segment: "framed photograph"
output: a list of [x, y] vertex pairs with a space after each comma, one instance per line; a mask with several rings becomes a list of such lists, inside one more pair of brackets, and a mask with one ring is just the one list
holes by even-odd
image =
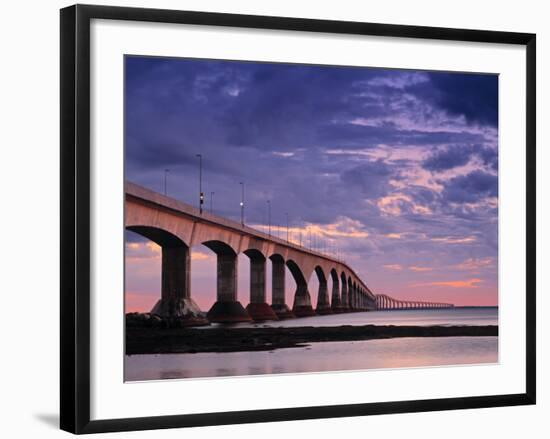
[[78, 5], [61, 11], [61, 428], [74, 433], [87, 433], [535, 404], [535, 38], [534, 34], [196, 12]]

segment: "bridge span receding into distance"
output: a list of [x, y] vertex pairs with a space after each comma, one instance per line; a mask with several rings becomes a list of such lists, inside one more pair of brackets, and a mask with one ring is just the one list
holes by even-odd
[[[334, 257], [263, 232], [223, 217], [206, 212], [180, 201], [127, 181], [125, 185], [125, 228], [149, 239], [161, 247], [161, 297], [150, 312], [164, 317], [187, 319], [190, 324], [201, 324], [211, 322], [228, 323], [255, 320], [259, 321], [345, 312], [396, 309], [399, 303], [408, 303], [403, 309], [449, 307], [453, 305], [422, 302], [400, 302], [386, 295], [376, 295], [347, 263]], [[217, 288], [216, 301], [205, 316], [192, 298], [190, 278], [191, 266], [191, 246], [203, 244], [217, 255]], [[237, 297], [238, 256], [241, 252], [250, 258], [250, 296], [248, 305], [244, 308]], [[285, 266], [289, 270], [296, 284], [292, 309], [287, 305], [285, 299]], [[268, 258], [272, 263], [272, 295], [271, 306], [266, 301], [266, 263]], [[313, 308], [308, 282], [314, 271], [318, 279], [317, 306]], [[328, 291], [328, 277], [332, 278], [332, 292]]]

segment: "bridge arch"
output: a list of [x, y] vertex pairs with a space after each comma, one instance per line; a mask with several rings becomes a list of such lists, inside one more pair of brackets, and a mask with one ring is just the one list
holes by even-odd
[[217, 266], [216, 301], [207, 314], [208, 318], [211, 322], [222, 323], [229, 323], [245, 321], [249, 321], [252, 319], [238, 300], [237, 296], [238, 274], [238, 255], [234, 248], [221, 240], [209, 240], [201, 243], [216, 254]]
[[327, 277], [323, 269], [320, 265], [316, 265], [314, 269], [318, 279], [318, 285], [319, 283], [316, 311], [319, 314], [331, 314], [332, 310], [330, 304], [330, 299], [328, 289], [328, 284]]
[[279, 319], [271, 307], [266, 303], [266, 264], [267, 260], [263, 252], [258, 248], [250, 248], [242, 252], [250, 259], [250, 273], [249, 277], [250, 285], [249, 284], [250, 300], [246, 308], [247, 312], [254, 321], [277, 320]]
[[307, 281], [302, 270], [299, 266], [293, 259], [288, 259], [286, 263], [296, 283], [296, 289], [294, 297], [294, 302], [292, 312], [298, 317], [315, 315], [311, 303], [311, 298], [309, 293]]
[[279, 319], [293, 318], [295, 316], [286, 303], [286, 265], [284, 256], [279, 253], [272, 253], [269, 257], [271, 262], [272, 274], [272, 285], [271, 292], [272, 294], [271, 307]]
[[349, 276], [348, 279], [348, 302], [347, 304], [349, 309], [353, 309], [352, 303], [353, 291], [353, 281], [351, 276]]
[[341, 308], [340, 285], [340, 280], [336, 269], [332, 268], [330, 271], [330, 275], [332, 280], [331, 306], [333, 312], [342, 312]]
[[349, 295], [348, 286], [348, 278], [345, 272], [342, 272], [340, 276], [341, 280], [341, 308], [343, 312], [345, 312], [349, 311], [349, 298], [348, 293]]
[[153, 226], [141, 225], [135, 225], [131, 226], [126, 226], [126, 230], [128, 230], [138, 234], [154, 242], [161, 247], [188, 247], [186, 243], [179, 237], [171, 232], [161, 228]]
[[152, 309], [151, 313], [170, 318], [181, 318], [190, 324], [203, 324], [207, 323], [196, 303], [191, 299], [190, 280], [190, 249], [182, 239], [169, 231], [150, 225], [127, 225], [125, 229], [143, 236], [161, 247], [161, 296]]

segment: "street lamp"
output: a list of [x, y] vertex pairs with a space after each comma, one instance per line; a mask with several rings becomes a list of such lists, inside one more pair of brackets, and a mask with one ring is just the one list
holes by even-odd
[[164, 195], [167, 196], [167, 174], [169, 173], [169, 169], [165, 169], [164, 172]]
[[210, 213], [213, 214], [213, 197], [215, 193], [216, 192], [210, 192]]
[[270, 200], [267, 200], [268, 212], [268, 235], [271, 236], [271, 204]]
[[195, 154], [197, 155], [195, 156], [199, 158], [199, 210], [201, 215], [202, 215], [204, 199], [204, 195], [202, 191], [202, 154]]
[[287, 235], [287, 242], [291, 242], [289, 240], [289, 214], [287, 213], [285, 213], [286, 217], [286, 221]]
[[240, 204], [241, 210], [241, 225], [244, 226], [244, 182], [240, 182], [241, 188], [241, 200]]

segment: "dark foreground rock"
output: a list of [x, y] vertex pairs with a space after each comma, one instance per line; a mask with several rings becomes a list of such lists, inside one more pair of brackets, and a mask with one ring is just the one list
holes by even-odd
[[182, 317], [165, 317], [152, 313], [139, 313], [135, 312], [126, 314], [125, 318], [126, 320], [126, 328], [161, 328], [165, 329], [172, 328], [181, 328], [195, 326], [204, 326], [210, 324], [206, 318], [206, 316], [202, 314], [194, 315], [189, 315]]
[[303, 347], [309, 343], [335, 341], [353, 341], [402, 337], [415, 337], [498, 336], [498, 326], [385, 326], [367, 325], [363, 326], [273, 328], [269, 327], [255, 328], [173, 328], [151, 327], [126, 327], [126, 354], [190, 353], [207, 352], [227, 352], [272, 350], [280, 348]]

